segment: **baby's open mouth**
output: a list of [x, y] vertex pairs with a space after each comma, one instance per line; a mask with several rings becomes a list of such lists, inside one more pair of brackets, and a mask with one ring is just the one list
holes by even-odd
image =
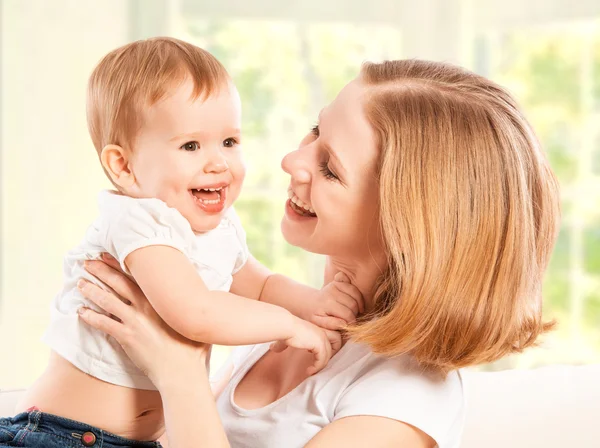
[[220, 188], [215, 188], [193, 189], [191, 190], [192, 194], [196, 199], [204, 204], [218, 204], [221, 200], [222, 189], [226, 187], [218, 187]]

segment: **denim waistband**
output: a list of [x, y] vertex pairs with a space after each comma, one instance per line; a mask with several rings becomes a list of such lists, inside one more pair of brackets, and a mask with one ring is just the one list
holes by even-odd
[[85, 423], [50, 414], [44, 413], [38, 410], [34, 410], [21, 413], [9, 419], [13, 425], [27, 425], [27, 429], [33, 432], [38, 431], [59, 436], [66, 437], [81, 438], [84, 433], [93, 433], [99, 446], [106, 444], [120, 447], [153, 448], [161, 447], [160, 443], [155, 441], [137, 441], [121, 437]]

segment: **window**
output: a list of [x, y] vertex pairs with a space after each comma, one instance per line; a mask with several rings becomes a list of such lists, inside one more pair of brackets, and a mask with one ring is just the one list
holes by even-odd
[[[49, 319], [49, 303], [61, 287], [62, 256], [77, 243], [97, 213], [96, 196], [100, 189], [109, 187], [87, 133], [85, 118], [85, 89], [88, 75], [103, 54], [132, 40], [157, 35], [173, 35], [212, 51], [228, 68], [243, 98], [244, 148], [249, 169], [245, 187], [236, 207], [246, 229], [252, 254], [275, 270], [316, 286], [322, 281], [323, 258], [288, 246], [278, 230], [289, 180], [279, 167], [282, 156], [295, 148], [316, 120], [318, 113], [358, 71], [362, 61], [412, 57], [456, 61], [507, 86], [516, 96], [537, 131], [563, 187], [563, 226], [545, 284], [545, 316], [559, 320], [558, 330], [546, 337], [542, 347], [482, 368], [529, 367], [558, 362], [600, 362], [600, 131], [600, 6], [596, 0], [528, 2], [513, 0], [428, 0], [416, 2], [377, 0], [358, 2], [305, 0], [280, 7], [279, 2], [223, 0], [217, 2], [137, 0], [79, 4], [64, 0], [31, 3], [9, 0], [2, 2], [1, 167], [1, 237], [0, 352], [0, 388], [27, 387], [45, 367], [48, 350], [39, 340]], [[213, 354], [214, 365], [221, 364], [229, 349], [219, 348]]]

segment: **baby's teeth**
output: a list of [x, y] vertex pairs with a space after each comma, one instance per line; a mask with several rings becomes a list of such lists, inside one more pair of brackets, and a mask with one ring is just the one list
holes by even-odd
[[309, 208], [309, 212], [314, 214], [315, 213], [313, 209], [314, 208]]

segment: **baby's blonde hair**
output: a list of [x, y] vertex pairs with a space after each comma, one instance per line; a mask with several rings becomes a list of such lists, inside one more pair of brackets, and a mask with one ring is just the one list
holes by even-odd
[[485, 78], [451, 65], [417, 60], [403, 60], [364, 64], [360, 78], [369, 88], [365, 112], [377, 136], [381, 150], [380, 171], [380, 222], [389, 257], [389, 269], [378, 284], [375, 312], [347, 330], [357, 341], [368, 343], [375, 352], [391, 356], [411, 352], [421, 365], [442, 373], [458, 368], [494, 360], [532, 345], [540, 334], [550, 329], [553, 324], [542, 322], [542, 280], [559, 228], [559, 192], [557, 182], [533, 132], [513, 98], [499, 86]]
[[164, 98], [168, 91], [190, 78], [194, 85], [193, 98], [208, 97], [230, 79], [226, 70], [216, 58], [201, 48], [177, 39], [165, 37], [157, 37], [128, 44], [110, 52], [99, 62], [89, 79], [87, 101], [87, 118], [89, 131], [98, 155], [107, 144], [114, 144], [130, 150], [134, 144], [136, 136], [143, 124], [144, 110]]

